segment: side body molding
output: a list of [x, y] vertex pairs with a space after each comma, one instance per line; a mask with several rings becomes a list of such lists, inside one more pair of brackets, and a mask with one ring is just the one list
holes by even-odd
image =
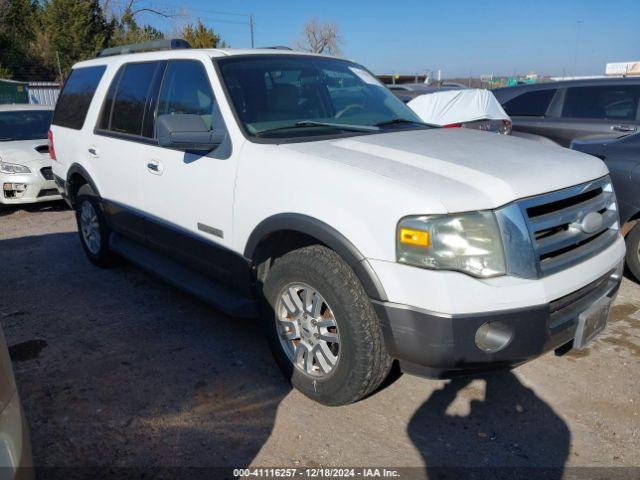
[[333, 227], [317, 219], [306, 215], [294, 213], [280, 213], [267, 218], [258, 224], [250, 235], [245, 248], [244, 256], [249, 259], [253, 259], [257, 247], [261, 240], [273, 233], [281, 231], [293, 231], [313, 237], [336, 252], [347, 262], [357, 275], [368, 295], [374, 300], [387, 301], [387, 296], [379, 279], [366, 259], [348, 239]]

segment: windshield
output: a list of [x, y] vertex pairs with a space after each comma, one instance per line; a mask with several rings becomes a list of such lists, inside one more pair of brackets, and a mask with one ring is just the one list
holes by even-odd
[[46, 139], [49, 128], [51, 123], [53, 112], [52, 110], [24, 110], [22, 111], [16, 111], [0, 112], [0, 141], [34, 140], [39, 139]]
[[249, 135], [267, 138], [296, 138], [318, 136], [373, 133], [408, 128], [427, 128], [413, 112], [370, 73], [361, 66], [347, 61], [330, 58], [290, 55], [249, 56], [231, 57], [219, 60], [222, 76], [238, 116]]

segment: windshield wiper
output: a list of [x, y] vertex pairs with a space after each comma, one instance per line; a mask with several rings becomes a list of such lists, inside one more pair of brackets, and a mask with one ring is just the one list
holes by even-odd
[[292, 125], [283, 126], [266, 129], [256, 132], [256, 135], [260, 136], [267, 133], [283, 130], [318, 126], [319, 127], [327, 127], [350, 131], [367, 132], [377, 132], [381, 129], [377, 126], [347, 124], [328, 122], [323, 122], [306, 120], [304, 121], [300, 121]]
[[434, 125], [419, 121], [415, 121], [407, 119], [398, 118], [394, 118], [389, 120], [381, 122], [375, 124], [376, 127], [381, 127], [393, 125], [398, 124], [412, 124], [431, 127], [436, 127]]

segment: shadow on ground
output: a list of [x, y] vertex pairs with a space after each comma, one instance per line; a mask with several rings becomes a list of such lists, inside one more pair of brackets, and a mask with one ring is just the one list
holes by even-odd
[[[408, 434], [425, 461], [428, 479], [481, 478], [530, 478], [561, 479], [569, 451], [571, 435], [566, 423], [540, 398], [530, 389], [521, 383], [512, 372], [505, 371], [476, 377], [457, 378], [450, 381], [440, 390], [436, 390], [416, 412], [408, 425]], [[468, 400], [468, 413], [459, 414], [451, 412], [465, 410]]]
[[14, 213], [22, 211], [31, 213], [38, 212], [61, 211], [69, 210], [69, 206], [62, 200], [57, 201], [53, 201], [38, 203], [19, 205], [21, 204], [8, 205], [0, 204], [0, 217], [10, 215]]

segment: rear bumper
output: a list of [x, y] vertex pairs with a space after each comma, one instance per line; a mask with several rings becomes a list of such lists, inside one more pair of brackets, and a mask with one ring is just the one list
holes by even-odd
[[[573, 292], [546, 304], [502, 311], [452, 315], [441, 314], [393, 303], [372, 301], [380, 319], [388, 350], [393, 357], [399, 360], [403, 371], [433, 378], [437, 378], [483, 370], [510, 367], [523, 363], [551, 350], [570, 344], [575, 337], [578, 315], [603, 297], [615, 298], [622, 279], [622, 264], [600, 278]], [[500, 322], [511, 333], [509, 342], [500, 351], [488, 352], [481, 349], [476, 345], [476, 334], [479, 328], [487, 322]]]

